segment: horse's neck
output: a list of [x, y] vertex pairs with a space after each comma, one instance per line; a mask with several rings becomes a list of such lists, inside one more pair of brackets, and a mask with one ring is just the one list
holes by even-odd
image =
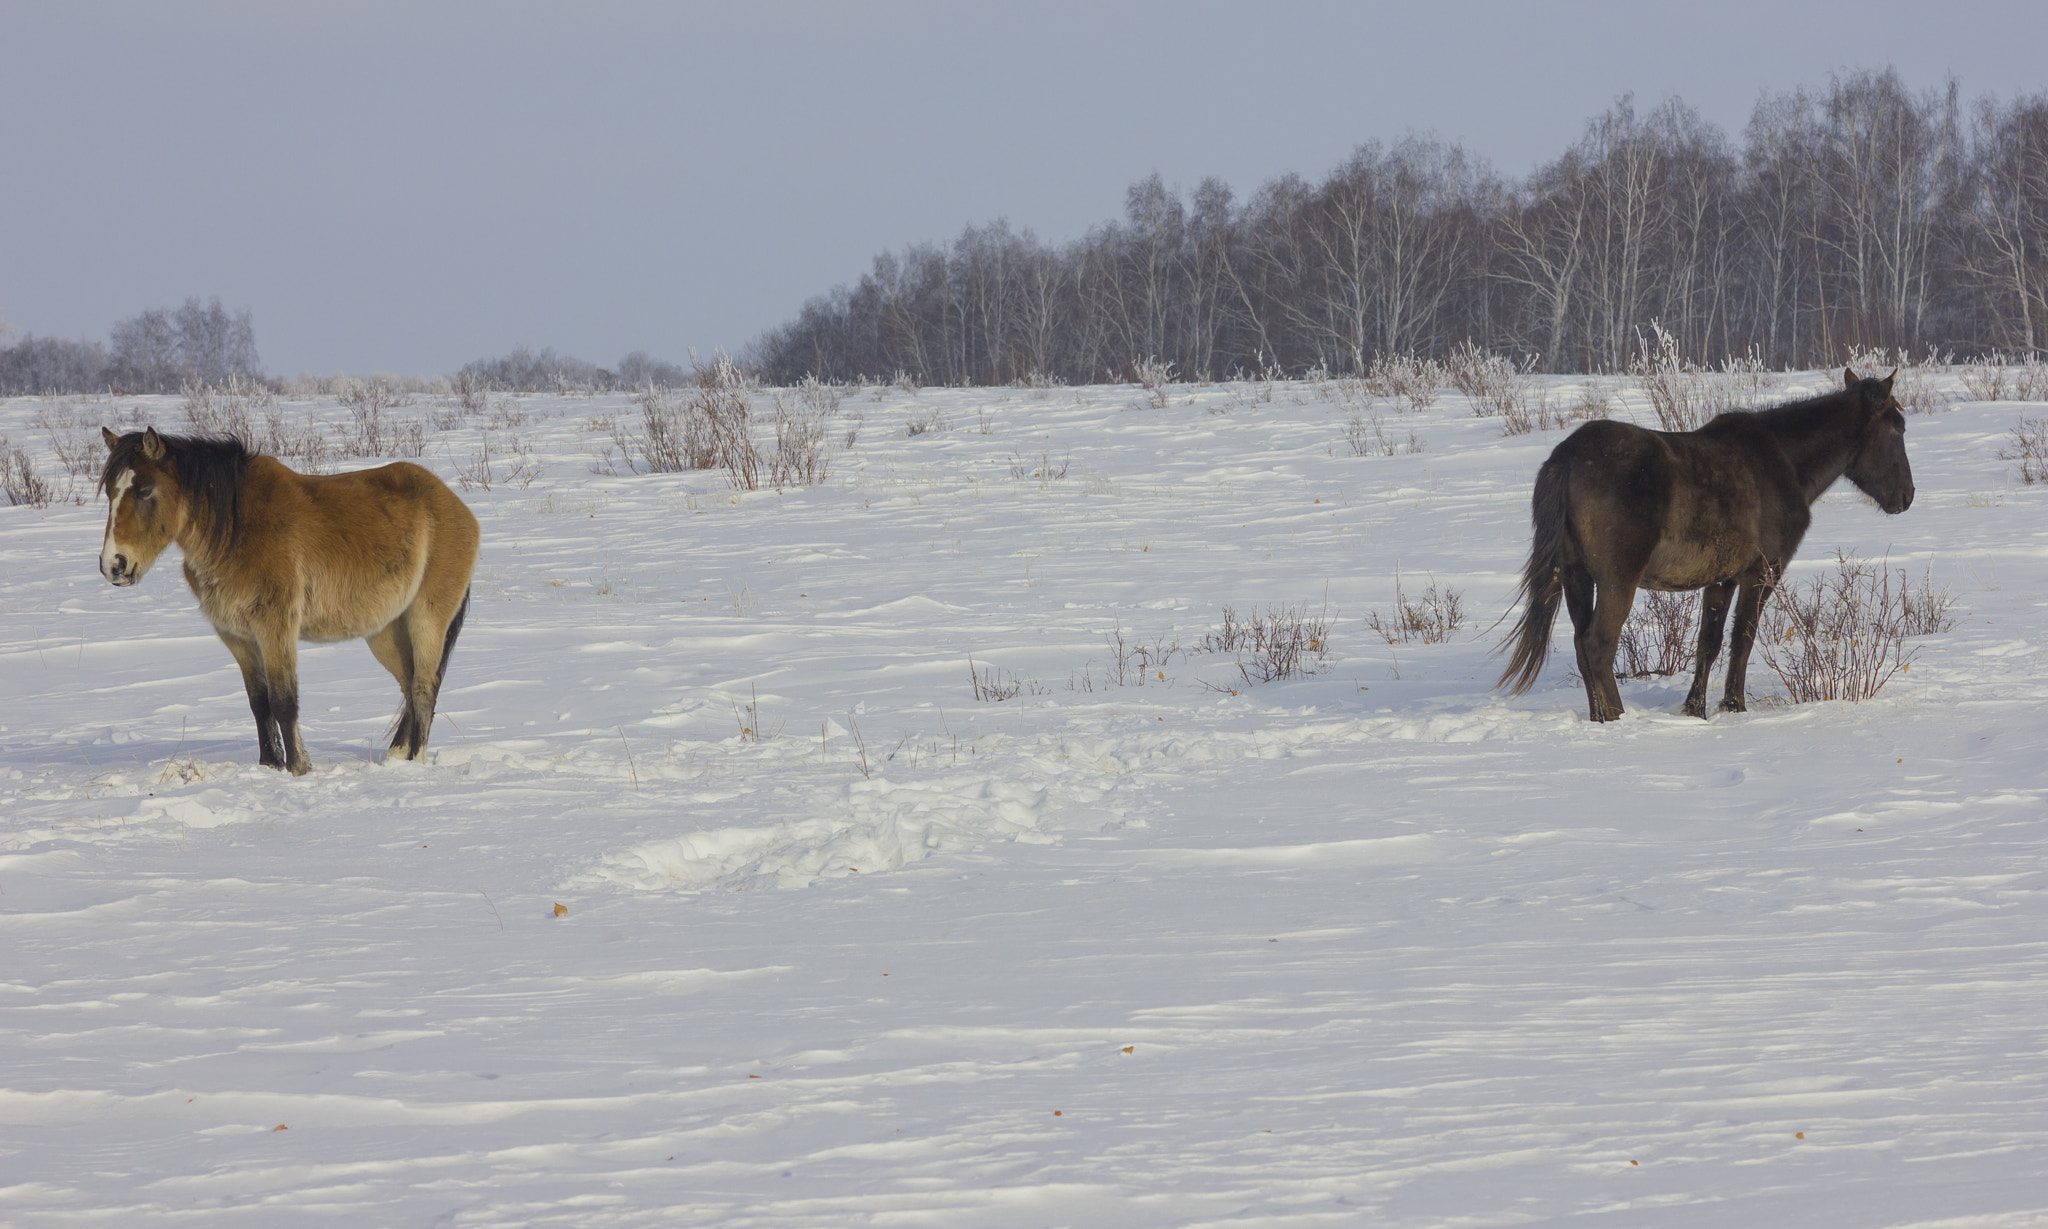
[[1803, 407], [1770, 421], [1773, 433], [1795, 468], [1806, 502], [1811, 504], [1845, 473], [1854, 455], [1855, 438], [1843, 429], [1844, 408], [1829, 403]]
[[227, 551], [216, 535], [215, 512], [201, 501], [193, 499], [183, 527], [174, 540], [183, 553], [186, 570], [202, 579], [214, 576], [220, 569]]

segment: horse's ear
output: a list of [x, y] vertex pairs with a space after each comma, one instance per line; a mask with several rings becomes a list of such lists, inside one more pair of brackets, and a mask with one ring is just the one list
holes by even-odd
[[154, 428], [150, 427], [146, 430], [142, 444], [141, 450], [144, 456], [152, 461], [159, 461], [163, 458], [165, 451], [163, 441]]
[[119, 443], [120, 437], [104, 426], [102, 428], [102, 436], [110, 452], [116, 449]]
[[1898, 368], [1894, 368], [1892, 372], [1883, 379], [1878, 390], [1880, 401], [1889, 399]]
[[1859, 378], [1854, 372], [1852, 368], [1845, 366], [1844, 373], [1844, 387], [1852, 387], [1857, 383]]

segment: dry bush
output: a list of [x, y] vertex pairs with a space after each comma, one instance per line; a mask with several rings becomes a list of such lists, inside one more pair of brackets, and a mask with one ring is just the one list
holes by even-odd
[[1603, 401], [1595, 413], [1587, 408], [1584, 401], [1568, 407], [1556, 404], [1547, 394], [1540, 398], [1532, 416], [1525, 410], [1522, 414], [1505, 416], [1503, 420], [1503, 435], [1527, 434], [1532, 430], [1536, 431], [1563, 430], [1592, 417], [1607, 417], [1609, 408]]
[[24, 448], [10, 445], [6, 437], [0, 435], [0, 493], [4, 493], [10, 506], [27, 506], [46, 509], [53, 502], [54, 493], [48, 482], [37, 475], [31, 458]]
[[1050, 461], [1048, 452], [1042, 452], [1040, 458], [1034, 460], [1013, 452], [1008, 471], [1012, 481], [1036, 481], [1042, 488], [1051, 482], [1066, 479], [1070, 468], [1070, 457], [1064, 457], [1061, 463], [1055, 467]]
[[2048, 366], [2032, 353], [2018, 360], [2002, 355], [1995, 354], [1967, 362], [1956, 369], [1968, 399], [1984, 401], [2048, 401]]
[[1650, 339], [1638, 335], [1638, 353], [1630, 364], [1630, 372], [1650, 399], [1661, 428], [1668, 431], [1692, 431], [1720, 413], [1752, 411], [1764, 407], [1781, 379], [1767, 369], [1755, 349], [1744, 355], [1726, 357], [1718, 369], [1698, 364], [1682, 354], [1677, 338], [1653, 320]]
[[1931, 580], [1931, 564], [1918, 585], [1908, 585], [1905, 570], [1899, 569], [1900, 587], [1899, 591], [1901, 624], [1905, 635], [1914, 637], [1943, 634], [1954, 629], [1958, 620], [1951, 612], [1955, 600], [1945, 587], [1936, 587]]
[[263, 431], [258, 450], [286, 461], [302, 472], [321, 473], [340, 459], [342, 452], [328, 437], [322, 426], [309, 418], [294, 422], [287, 419], [282, 405], [275, 405], [265, 410]]
[[1766, 664], [1781, 679], [1794, 703], [1841, 699], [1859, 701], [1873, 696], [1897, 673], [1908, 668], [1918, 649], [1906, 646], [1908, 638], [1947, 631], [1954, 626], [1948, 594], [1924, 579], [1917, 590], [1908, 585], [1902, 569], [1895, 588], [1892, 569], [1838, 553], [1836, 568], [1805, 583], [1781, 586], [1760, 622], [1756, 641]]
[[1117, 686], [1144, 686], [1151, 682], [1167, 682], [1164, 669], [1174, 656], [1186, 656], [1177, 639], [1165, 636], [1156, 637], [1149, 643], [1127, 638], [1119, 622], [1114, 622], [1110, 632], [1105, 633], [1105, 643], [1110, 652], [1110, 663], [1105, 672], [1108, 681]]
[[1065, 386], [1064, 380], [1057, 376], [1049, 375], [1035, 369], [1013, 381], [1013, 387], [1026, 391], [1028, 400], [1046, 400], [1051, 398], [1057, 391]]
[[1497, 365], [1511, 365], [1502, 357], [1493, 355], [1468, 338], [1450, 351], [1443, 364], [1450, 385], [1476, 403], [1481, 395], [1481, 391], [1492, 379]]
[[1154, 357], [1133, 361], [1131, 368], [1135, 381], [1147, 390], [1149, 404], [1156, 408], [1164, 408], [1169, 402], [1169, 386], [1176, 374], [1174, 364]]
[[483, 413], [488, 409], [490, 394], [495, 386], [489, 378], [467, 370], [456, 373], [450, 380], [451, 394], [459, 408], [465, 413], [472, 414]]
[[[197, 380], [187, 381], [183, 388], [185, 420], [196, 435], [236, 438], [253, 451], [277, 457], [304, 472], [320, 472], [344, 455], [418, 457], [424, 453], [426, 443], [424, 425], [377, 418], [367, 425], [358, 420], [357, 429], [341, 447], [334, 444], [320, 425], [310, 419], [292, 421], [286, 407], [266, 385], [230, 376], [227, 380], [210, 385]], [[353, 383], [346, 376], [326, 383], [341, 389]]]
[[1613, 409], [1612, 402], [1604, 388], [1595, 382], [1581, 386], [1579, 399], [1561, 412], [1559, 427], [1571, 421], [1586, 421], [1611, 418]]
[[389, 377], [374, 376], [366, 379], [342, 378], [335, 382], [335, 399], [350, 412], [351, 424], [343, 448], [350, 455], [369, 457], [418, 457], [424, 455], [427, 441], [425, 423], [417, 418], [393, 415], [390, 411], [415, 404], [413, 394]]
[[1444, 366], [1447, 378], [1471, 403], [1472, 412], [1478, 416], [1498, 416], [1511, 420], [1506, 434], [1526, 434], [1530, 428], [1528, 389], [1534, 373], [1534, 356], [1520, 362], [1486, 351], [1468, 339], [1452, 351]]
[[1310, 617], [1304, 604], [1277, 604], [1241, 616], [1232, 605], [1222, 607], [1220, 626], [1205, 635], [1198, 647], [1203, 652], [1235, 654], [1241, 676], [1248, 685], [1313, 674], [1329, 656], [1327, 605]]
[[1649, 398], [1661, 428], [1668, 431], [1692, 431], [1712, 416], [1708, 408], [1709, 391], [1706, 385], [1706, 371], [1682, 355], [1676, 338], [1653, 321], [1654, 344], [1638, 335], [1639, 351], [1629, 370]]
[[515, 435], [509, 435], [495, 449], [489, 434], [484, 433], [479, 449], [472, 452], [468, 463], [457, 466], [457, 483], [465, 491], [478, 489], [489, 491], [498, 485], [524, 490], [543, 474], [542, 467], [534, 460], [530, 444]]
[[[105, 421], [102, 413], [87, 410], [84, 400], [73, 398], [46, 399], [38, 407], [34, 424], [46, 433], [60, 465], [74, 478], [97, 478], [105, 459], [106, 451], [98, 429]], [[97, 410], [111, 409], [102, 403]]]
[[1448, 382], [1449, 376], [1444, 366], [1433, 360], [1409, 353], [1376, 356], [1363, 377], [1364, 386], [1376, 396], [1387, 399], [1402, 399], [1415, 411], [1425, 410], [1434, 404], [1438, 390]]
[[1237, 369], [1232, 372], [1225, 386], [1229, 403], [1227, 407], [1210, 409], [1212, 413], [1226, 412], [1227, 408], [1251, 409], [1258, 405], [1271, 403], [1278, 383], [1286, 378], [1284, 371], [1261, 352], [1257, 356], [1260, 364], [1256, 373]]
[[906, 433], [908, 437], [915, 437], [929, 433], [942, 432], [948, 429], [948, 425], [938, 412], [927, 410], [912, 410], [906, 421]]
[[621, 452], [630, 462], [637, 452], [641, 464], [651, 473], [672, 473], [707, 467], [712, 464], [704, 432], [688, 429], [693, 421], [687, 414], [688, 402], [684, 394], [650, 386], [634, 396], [633, 401], [641, 409], [641, 432], [635, 437], [615, 418], [608, 424]]
[[1364, 412], [1354, 411], [1347, 419], [1344, 436], [1352, 454], [1358, 456], [1373, 455], [1392, 456], [1404, 451], [1411, 454], [1423, 452], [1424, 446], [1414, 429], [1409, 431], [1405, 445], [1397, 445], [1385, 432], [1383, 418], [1377, 410]]
[[526, 425], [534, 416], [514, 397], [506, 396], [490, 401], [487, 409], [485, 427], [495, 430], [510, 430]]
[[691, 359], [698, 383], [689, 403], [693, 417], [701, 418], [712, 463], [725, 469], [735, 489], [758, 490], [762, 459], [752, 437], [751, 402], [756, 389], [755, 380], [721, 351], [708, 366]]
[[1701, 594], [1697, 591], [1677, 593], [1646, 590], [1641, 593], [1621, 631], [1614, 660], [1614, 674], [1619, 678], [1669, 676], [1691, 671], [1695, 663]]
[[2023, 482], [2029, 485], [2042, 481], [2048, 481], [2048, 417], [2025, 417], [2009, 429], [2009, 443], [2000, 449], [1997, 455], [2000, 459], [2017, 462]]
[[1952, 408], [1951, 398], [1939, 388], [1938, 381], [1951, 367], [1951, 355], [1933, 348], [1917, 360], [1906, 347], [1893, 351], [1880, 348], [1852, 349], [1845, 364], [1860, 376], [1880, 376], [1896, 368], [1892, 396], [1904, 412], [1924, 414], [1946, 411]]
[[818, 485], [827, 480], [831, 459], [825, 442], [827, 418], [838, 409], [838, 392], [813, 380], [797, 389], [794, 397], [787, 400], [779, 392], [774, 396], [776, 445], [768, 465], [770, 483], [777, 487]]
[[[1002, 702], [1014, 698], [1023, 693], [1026, 685], [1010, 672], [994, 667], [977, 668], [971, 656], [968, 660], [971, 687], [976, 700], [982, 702]], [[1033, 688], [1035, 695], [1039, 689]]]
[[185, 380], [182, 387], [184, 417], [196, 435], [236, 439], [255, 449], [261, 441], [254, 427], [254, 416], [276, 407], [275, 393], [261, 383], [230, 375], [226, 380], [214, 383], [193, 379]]
[[1424, 644], [1446, 643], [1465, 622], [1460, 591], [1446, 587], [1439, 589], [1433, 578], [1421, 597], [1411, 600], [1407, 595], [1397, 570], [1396, 581], [1396, 613], [1390, 621], [1376, 611], [1370, 612], [1367, 621], [1369, 628], [1391, 644], [1407, 644], [1419, 641]]
[[414, 395], [394, 379], [380, 375], [362, 379], [344, 377], [335, 381], [333, 394], [338, 403], [351, 410], [364, 409], [380, 412], [414, 405]]
[[630, 462], [636, 455], [649, 472], [668, 473], [723, 467], [737, 489], [758, 490], [763, 459], [752, 438], [752, 396], [756, 390], [755, 381], [721, 352], [709, 366], [692, 359], [698, 386], [685, 392], [648, 387], [633, 398], [641, 411], [641, 432], [636, 436], [614, 419], [612, 428], [616, 443]]

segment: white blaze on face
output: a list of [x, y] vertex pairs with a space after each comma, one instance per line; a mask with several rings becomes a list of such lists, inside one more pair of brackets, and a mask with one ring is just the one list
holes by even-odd
[[123, 553], [115, 539], [116, 519], [123, 500], [133, 485], [134, 474], [132, 469], [123, 471], [116, 479], [110, 494], [110, 507], [99, 566], [103, 576], [110, 580], [114, 579], [114, 563], [116, 556]]

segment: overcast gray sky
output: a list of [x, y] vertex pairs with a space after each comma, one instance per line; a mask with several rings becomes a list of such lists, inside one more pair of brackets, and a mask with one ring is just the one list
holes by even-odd
[[1172, 185], [1220, 175], [1243, 195], [1285, 170], [1317, 179], [1360, 142], [1434, 130], [1516, 176], [1565, 149], [1590, 117], [1629, 91], [1643, 108], [1677, 94], [1735, 136], [1762, 92], [1823, 85], [1832, 70], [1893, 64], [1916, 89], [1959, 77], [1966, 98], [2047, 89], [2048, 4], [2033, 0], [1967, 2], [1462, 3], [580, 3], [0, 3], [0, 316], [23, 332], [103, 339], [114, 320], [198, 294], [250, 309], [268, 370], [440, 372], [527, 343], [607, 363], [638, 347], [664, 357], [741, 346], [815, 294], [859, 277], [878, 250], [952, 238], [965, 223], [1003, 218], [1057, 241], [1119, 214], [1126, 185], [1156, 170]]

